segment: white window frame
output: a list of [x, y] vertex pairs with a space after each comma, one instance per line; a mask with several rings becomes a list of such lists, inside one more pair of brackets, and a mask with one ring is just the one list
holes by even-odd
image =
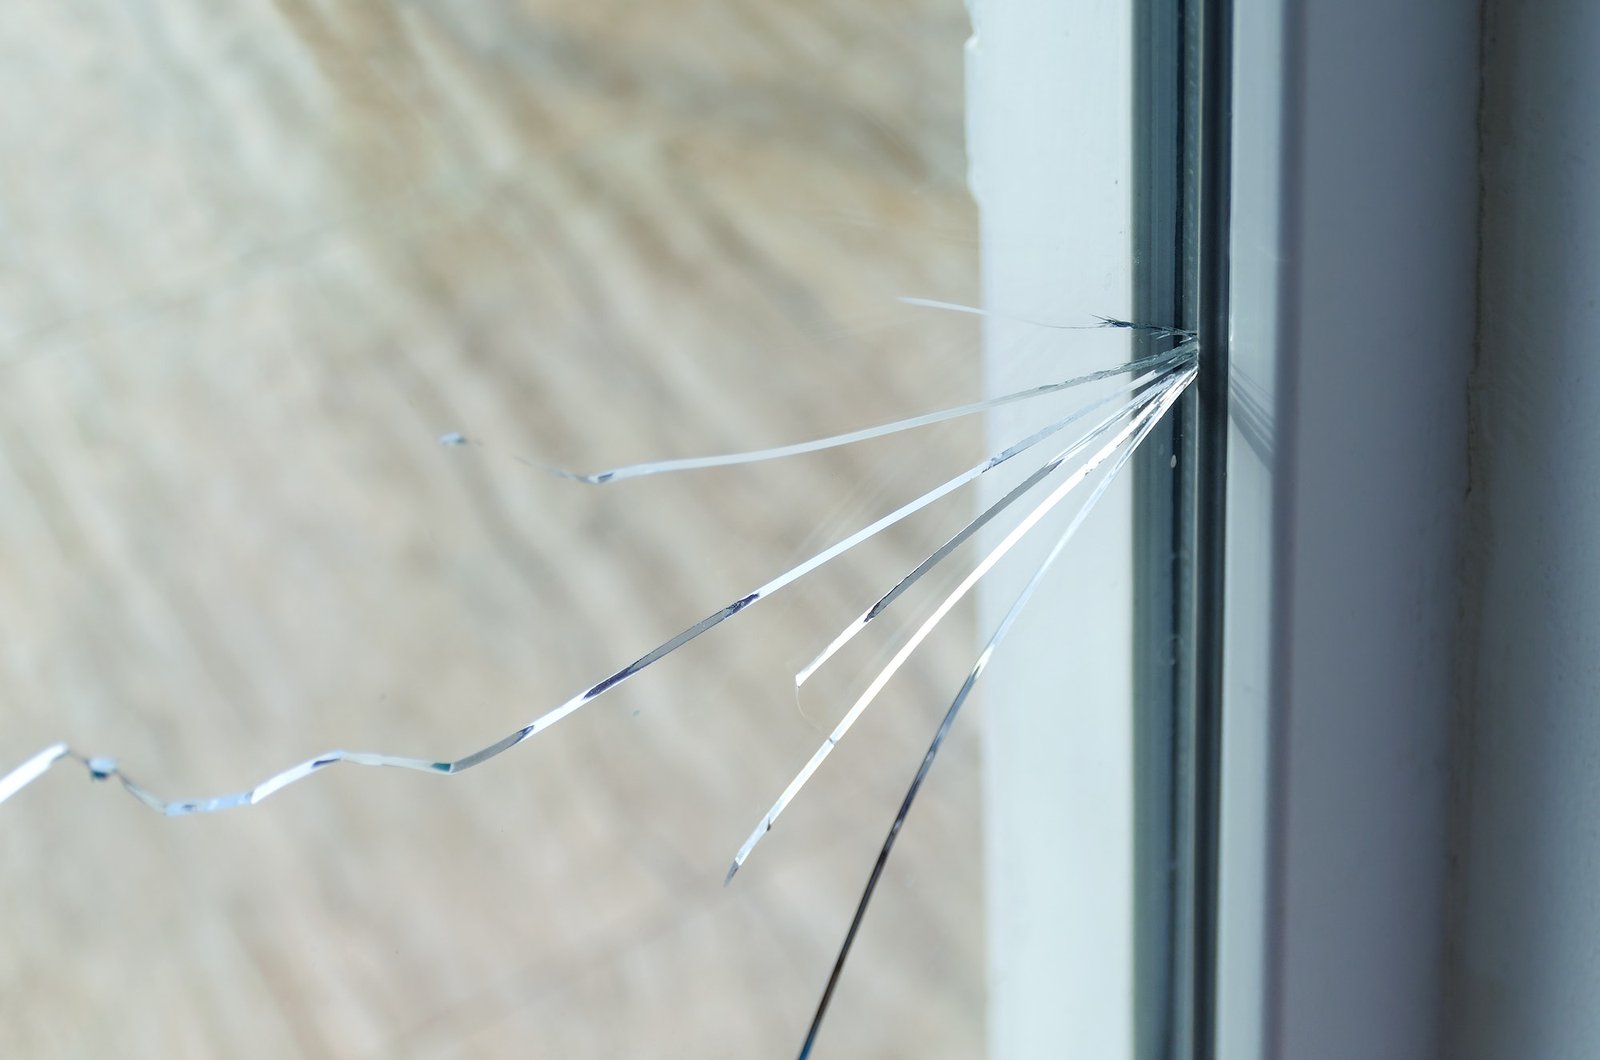
[[1476, 5], [1396, 0], [1237, 0], [1235, 13], [1232, 268], [1232, 424], [1229, 451], [1218, 980], [1218, 1058], [1408, 1058], [1438, 1055], [1443, 971], [1449, 732], [1453, 701], [1458, 531], [1467, 481], [1467, 384], [1474, 340], [1477, 197], [1478, 12]]
[[[1476, 317], [1478, 7], [1405, 0], [1234, 0], [1229, 419], [1215, 1038], [1197, 1047], [1225, 1060], [1436, 1056], [1443, 999], [1450, 733], [1455, 687], [1458, 540], [1467, 476], [1467, 391]], [[1131, 892], [1130, 851], [1080, 819], [1085, 809], [1131, 823], [1131, 789], [1116, 771], [1043, 781], [1008, 769], [1022, 743], [1005, 710], [1016, 696], [1061, 688], [1063, 655], [1018, 649], [996, 671], [985, 749], [990, 829], [1016, 825], [1014, 806], [1046, 797], [1059, 811], [1034, 849], [989, 841], [991, 1055], [1001, 1060], [1038, 1056], [1131, 1057], [1131, 975], [1127, 962], [1105, 961], [1130, 925], [1110, 916], [1093, 933], [1079, 920], [1108, 911], [1103, 884], [1120, 878]], [[1031, 282], [1107, 299], [1123, 293], [1116, 257], [1130, 242], [1089, 216], [1117, 208], [1101, 194], [1115, 161], [1082, 146], [1132, 114], [1115, 95], [1085, 99], [1083, 84], [1126, 85], [1120, 4], [978, 3], [969, 90], [975, 182], [987, 232], [999, 211], [1038, 211], [1041, 232], [1080, 227], [1087, 236], [1038, 268]], [[1035, 605], [1055, 609], [1059, 645], [1082, 635], [1085, 613], [1120, 622], [1113, 598], [1129, 585], [1116, 541], [1084, 542], [1108, 550], [1105, 581]], [[1027, 312], [1027, 285], [986, 240], [986, 296], [991, 306]], [[1050, 136], [1027, 130], [1025, 117], [993, 118], [1000, 83], [1013, 100], [1059, 99]], [[1051, 736], [1124, 747], [1127, 733], [1102, 716], [1098, 729], [1051, 720]], [[1037, 46], [996, 55], [995, 25], [1031, 21]], [[1116, 682], [1079, 672], [1073, 689], [1106, 701]], [[990, 334], [991, 385], [1000, 386], [1004, 346]], [[1057, 880], [1055, 912], [1045, 915], [1040, 880]], [[1009, 128], [1033, 146], [1001, 143]], [[1109, 520], [1126, 533], [1128, 508]], [[1107, 676], [1129, 660], [1110, 655]], [[1065, 200], [1078, 220], [1055, 216]], [[1085, 886], [1098, 897], [1074, 907]], [[1007, 176], [1024, 158], [1033, 171]]]
[[[1134, 1049], [1133, 718], [1115, 705], [1132, 701], [1132, 473], [1104, 497], [1011, 634], [984, 679], [985, 904], [988, 972], [987, 1051], [991, 1060], [1062, 1056], [1123, 1057]], [[1028, 321], [1092, 321], [1094, 313], [1131, 317], [1133, 6], [1126, 0], [1064, 4], [1056, 0], [973, 0], [967, 73], [969, 178], [982, 218], [983, 301], [998, 314], [985, 320], [986, 389], [995, 394], [1105, 366], [1129, 355], [1124, 336], [1045, 330]], [[980, 599], [981, 629], [992, 629], [1053, 542], [1069, 510], [1040, 525], [985, 582]], [[1039, 406], [990, 416], [992, 449], [1009, 444], [1041, 423]], [[993, 500], [1030, 468], [1007, 466], [984, 478], [985, 496]], [[1069, 392], [1061, 410], [1083, 403]]]

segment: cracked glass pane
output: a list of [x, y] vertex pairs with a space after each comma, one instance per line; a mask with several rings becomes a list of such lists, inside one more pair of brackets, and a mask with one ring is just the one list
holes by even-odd
[[[0, 781], [0, 886], [17, 928], [0, 962], [0, 1054], [24, 1056], [791, 1056], [827, 1008], [830, 1056], [971, 1057], [984, 1051], [985, 979], [978, 726], [956, 717], [1039, 576], [980, 630], [969, 591], [1058, 505], [1046, 568], [1193, 379], [1194, 342], [1171, 328], [1092, 316], [1004, 318], [1013, 331], [1086, 343], [1070, 365], [1042, 356], [1021, 390], [984, 394], [977, 227], [963, 138], [965, 9], [955, 0], [863, 5], [664, 2], [116, 4], [20, 4], [0, 28], [13, 90], [0, 95], [10, 163], [0, 171], [0, 382], [0, 698], [7, 706]], [[981, 413], [1004, 405], [1025, 426], [990, 450]], [[1008, 493], [969, 488], [1004, 463]]]
[[[8, 158], [0, 179], [9, 266], [0, 282], [0, 614], [6, 769], [60, 739], [170, 800], [234, 792], [330, 748], [453, 760], [514, 731], [654, 645], [983, 457], [974, 418], [794, 460], [588, 487], [541, 472], [776, 445], [969, 402], [980, 394], [976, 320], [896, 302], [903, 295], [975, 302], [976, 236], [962, 144], [961, 50], [968, 18], [955, 0], [881, 5], [540, 3], [515, 4], [22, 4], [6, 17]], [[62, 764], [4, 804], [0, 868], [17, 929], [0, 965], [0, 1052], [17, 1055], [783, 1056], [798, 1045], [873, 857], [938, 717], [971, 661], [972, 617], [959, 609], [776, 831], [763, 858], [725, 889], [728, 861], [764, 808], [836, 721], [884, 644], [868, 645], [795, 695], [793, 670], [972, 511], [960, 496], [892, 529], [517, 749], [457, 778], [341, 766], [248, 809], [168, 821]], [[859, 946], [829, 1032], [848, 1054], [967, 1056], [982, 1049], [976, 733], [947, 749]]]

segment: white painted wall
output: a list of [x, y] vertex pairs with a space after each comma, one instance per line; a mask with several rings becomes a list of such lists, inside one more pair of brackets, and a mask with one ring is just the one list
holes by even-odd
[[1480, 338], [1473, 394], [1472, 505], [1468, 554], [1469, 624], [1464, 635], [1464, 784], [1461, 790], [1450, 1055], [1472, 1060], [1507, 1057], [1572, 1058], [1600, 1056], [1600, 60], [1600, 5], [1590, 0], [1487, 0], [1486, 13]]

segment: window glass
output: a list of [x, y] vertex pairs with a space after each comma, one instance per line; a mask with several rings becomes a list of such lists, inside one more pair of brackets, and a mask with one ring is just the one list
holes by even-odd
[[[980, 318], [898, 300], [977, 301], [978, 222], [966, 182], [962, 53], [969, 18], [956, 0], [776, 5], [741, 2], [117, 4], [13, 4], [0, 31], [6, 49], [0, 215], [9, 267], [0, 271], [0, 679], [6, 765], [61, 739], [166, 799], [232, 793], [331, 747], [452, 761], [517, 729], [659, 643], [985, 456], [974, 417], [794, 460], [588, 485], [547, 473], [782, 444], [969, 401], [981, 395]], [[970, 599], [951, 612], [725, 888], [729, 858], [899, 642], [965, 572], [941, 568], [797, 692], [791, 676], [843, 626], [973, 515], [965, 491], [868, 541], [491, 762], [452, 777], [339, 764], [246, 809], [166, 820], [68, 760], [0, 808], [0, 883], [15, 927], [0, 963], [0, 1053], [21, 1056], [772, 1056], [797, 1047], [887, 826], [977, 643]], [[827, 1031], [841, 1055], [976, 1056], [984, 1047], [978, 727], [949, 742], [906, 829], [841, 985]]]

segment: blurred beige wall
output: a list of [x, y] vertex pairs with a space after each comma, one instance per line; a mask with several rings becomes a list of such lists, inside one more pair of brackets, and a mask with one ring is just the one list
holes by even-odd
[[[576, 3], [21, 2], [0, 18], [0, 610], [0, 757], [7, 766], [55, 739], [120, 759], [130, 774], [170, 797], [228, 792], [330, 746], [452, 758], [491, 741], [783, 568], [976, 460], [979, 429], [970, 422], [784, 464], [588, 488], [544, 475], [517, 458], [582, 466], [776, 444], [970, 399], [980, 389], [974, 322], [897, 303], [897, 295], [975, 299], [975, 230], [961, 141], [963, 11], [957, 1]], [[884, 655], [884, 639], [865, 638], [796, 700], [791, 672], [968, 514], [959, 496], [845, 558], [493, 764], [451, 779], [349, 768], [321, 775], [247, 811], [169, 821], [65, 766], [0, 808], [0, 891], [9, 929], [0, 958], [0, 1056], [785, 1056], [796, 1048], [879, 842], [974, 647], [969, 615], [960, 611], [834, 756], [729, 889], [726, 859]], [[983, 1043], [975, 720], [963, 719], [900, 845], [824, 1035], [825, 1056], [971, 1057]]]

